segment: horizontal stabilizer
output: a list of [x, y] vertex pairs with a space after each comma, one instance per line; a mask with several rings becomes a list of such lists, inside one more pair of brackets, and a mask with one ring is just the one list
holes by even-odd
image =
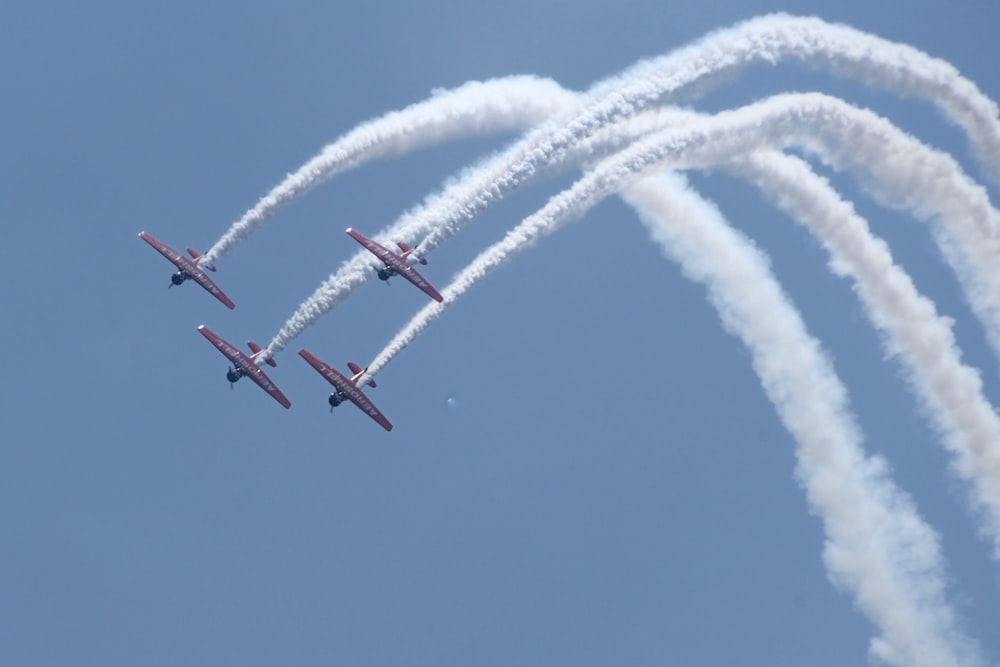
[[[202, 254], [192, 248], [187, 248], [187, 251], [196, 262], [202, 257]], [[211, 264], [205, 264], [204, 268], [206, 268], [214, 273], [216, 270], [215, 266]]]
[[[359, 378], [367, 371], [367, 368], [363, 369], [357, 364], [350, 360], [347, 365], [353, 375], [351, 379], [352, 383], [356, 383]], [[366, 383], [374, 389], [377, 385], [376, 383], [372, 378]]]
[[[254, 342], [252, 341], [248, 341], [248, 346], [253, 353], [252, 358], [254, 359], [262, 353], [263, 348]], [[276, 361], [271, 357], [265, 358], [265, 363], [272, 367], [276, 367]]]
[[[403, 253], [402, 257], [406, 258], [414, 252], [413, 248], [407, 244], [403, 242], [397, 242], [397, 245]], [[419, 263], [423, 265], [427, 265], [427, 260], [423, 257], [417, 257]]]

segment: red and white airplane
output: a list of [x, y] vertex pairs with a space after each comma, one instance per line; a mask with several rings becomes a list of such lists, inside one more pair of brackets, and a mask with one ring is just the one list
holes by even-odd
[[[330, 395], [329, 400], [332, 409], [340, 405], [345, 399], [352, 402], [387, 431], [391, 431], [392, 425], [364, 393], [358, 388], [357, 383], [367, 369], [362, 369], [356, 364], [349, 362], [348, 366], [354, 375], [349, 379], [327, 364], [304, 349], [298, 352], [308, 363], [322, 375], [335, 387], [335, 391]], [[374, 380], [369, 380], [367, 384], [373, 388], [377, 385]]]
[[[190, 248], [186, 249], [194, 261], [189, 259], [144, 231], [137, 235], [148, 243], [177, 267], [178, 271], [171, 276], [171, 287], [183, 284], [187, 279], [192, 279], [229, 308], [234, 309], [235, 305], [232, 301], [205, 273], [199, 265], [197, 260], [203, 255]], [[209, 265], [207, 268], [212, 271], [216, 270], [214, 266]]]
[[[403, 251], [402, 256], [396, 253], [365, 236], [352, 228], [347, 228], [345, 232], [357, 241], [384, 263], [384, 267], [377, 270], [377, 275], [381, 280], [386, 281], [394, 275], [399, 275], [408, 280], [436, 301], [442, 302], [443, 298], [431, 284], [419, 274], [416, 270], [406, 259], [414, 252], [413, 248], [402, 242], [397, 242], [398, 247]], [[427, 265], [427, 260], [421, 256], [418, 261], [423, 265]]]
[[[249, 356], [203, 325], [198, 325], [198, 331], [216, 347], [225, 356], [233, 363], [233, 367], [228, 370], [226, 376], [231, 385], [243, 377], [248, 377], [285, 408], [290, 408], [290, 402], [256, 363], [255, 359], [263, 353], [263, 348], [251, 341], [247, 343], [253, 355]], [[276, 367], [276, 362], [271, 358], [267, 358], [266, 363], [272, 367]]]

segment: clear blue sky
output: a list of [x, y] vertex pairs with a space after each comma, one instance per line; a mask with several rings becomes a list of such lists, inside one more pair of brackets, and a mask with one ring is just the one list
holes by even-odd
[[[177, 2], [156, 7], [124, 2], [39, 2], [7, 7], [0, 25], [0, 79], [3, 83], [0, 208], [7, 248], [3, 300], [4, 379], [0, 396], [0, 664], [578, 665], [863, 664], [873, 627], [829, 581], [821, 563], [822, 531], [793, 478], [793, 443], [768, 403], [742, 344], [723, 331], [703, 292], [663, 258], [626, 206], [610, 200], [477, 287], [380, 375], [371, 396], [397, 427], [388, 434], [346, 406], [329, 415], [326, 383], [290, 351], [270, 374], [294, 404], [285, 412], [245, 380], [229, 391], [225, 361], [194, 330], [202, 322], [235, 343], [268, 342], [300, 302], [357, 247], [342, 231], [348, 225], [374, 233], [438, 187], [444, 178], [513, 137], [468, 140], [364, 167], [305, 196], [219, 263], [218, 282], [238, 304], [232, 313], [192, 285], [167, 292], [171, 267], [135, 236], [144, 228], [175, 247], [208, 247], [267, 190], [326, 144], [361, 122], [471, 79], [533, 72], [577, 89], [752, 15], [790, 7], [779, 2], [514, 2], [476, 3]], [[943, 540], [952, 601], [989, 661], [1000, 662], [1000, 575], [947, 461], [896, 362], [887, 359], [848, 282], [830, 276], [819, 244], [741, 184], [715, 175], [695, 183], [771, 255], [776, 272], [846, 382], [870, 452], [882, 453]], [[845, 22], [947, 59], [997, 100], [995, 9], [978, 2], [912, 2], [905, 9], [853, 1], [797, 2], [794, 10]], [[881, 209], [847, 189], [919, 285], [952, 318], [967, 362], [981, 369], [988, 397], [1000, 404], [1000, 369], [924, 226]], [[924, 140], [951, 152], [978, 178], [962, 137], [928, 108], [788, 65], [751, 71], [704, 100], [703, 109], [726, 108], [784, 90], [822, 90], [874, 108]], [[299, 340], [329, 363], [368, 362], [425, 301], [402, 282], [389, 289], [371, 283]], [[524, 188], [436, 252], [423, 273], [440, 288], [480, 250], [570, 181], [563, 179]], [[580, 261], [607, 272], [600, 284], [583, 284], [571, 272]]]

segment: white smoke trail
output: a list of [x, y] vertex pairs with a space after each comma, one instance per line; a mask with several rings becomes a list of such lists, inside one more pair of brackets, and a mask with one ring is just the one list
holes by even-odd
[[891, 665], [981, 665], [977, 646], [958, 629], [955, 615], [946, 600], [945, 581], [937, 536], [919, 514], [910, 497], [895, 486], [883, 459], [865, 456], [860, 435], [848, 410], [846, 394], [830, 363], [769, 270], [767, 261], [748, 240], [728, 226], [716, 209], [683, 187], [683, 181], [677, 177], [646, 178], [625, 190], [624, 199], [639, 211], [652, 236], [691, 280], [705, 284], [726, 329], [741, 339], [751, 352], [754, 369], [783, 423], [797, 441], [797, 479], [805, 489], [811, 510], [821, 518], [826, 536], [823, 557], [832, 581], [852, 595], [863, 612], [882, 633], [870, 643], [870, 655]]
[[[885, 243], [872, 237], [864, 220], [803, 162], [780, 154], [763, 151], [737, 160], [731, 169], [757, 186], [793, 219], [807, 226], [829, 248], [835, 270], [853, 277], [872, 323], [886, 335], [884, 342], [890, 354], [899, 354], [909, 367], [911, 383], [943, 437], [945, 446], [954, 457], [956, 472], [973, 487], [972, 502], [982, 512], [996, 559], [1000, 559], [1000, 419], [984, 394], [979, 372], [963, 363], [951, 330], [951, 320], [939, 316], [933, 303], [918, 293], [906, 272], [895, 265]], [[942, 197], [946, 202], [958, 201], [974, 210], [969, 216], [955, 209], [949, 218], [984, 221], [993, 215], [987, 201], [954, 186], [955, 182], [969, 185], [948, 166], [928, 169], [921, 178], [913, 178], [912, 148], [906, 147], [907, 169], [892, 171], [888, 161], [902, 152], [898, 137], [874, 146], [870, 140], [849, 143], [853, 166], [880, 173], [888, 171], [890, 183], [900, 181], [925, 194], [940, 180], [951, 183], [955, 191]], [[666, 109], [633, 117], [628, 122], [609, 126], [579, 146], [581, 153], [593, 148], [590, 144], [605, 144], [594, 149], [601, 152], [648, 136], [658, 128], [688, 125], [705, 116], [692, 112]], [[903, 198], [902, 192], [885, 194], [879, 180], [874, 181], [880, 199], [892, 203], [891, 197]], [[813, 148], [828, 153], [826, 146], [844, 146], [834, 138]], [[911, 210], [942, 208], [911, 200]]]
[[[860, 447], [860, 438], [846, 409], [846, 394], [814, 339], [808, 336], [794, 308], [787, 302], [760, 255], [703, 204], [679, 204], [675, 185], [667, 189], [671, 198], [662, 198], [663, 181], [655, 185], [632, 187], [629, 199], [660, 221], [670, 220], [670, 227], [657, 233], [691, 278], [709, 284], [712, 299], [725, 325], [752, 349], [755, 369], [784, 423], [800, 444], [798, 476], [806, 490], [812, 508], [821, 516], [827, 536], [824, 559], [834, 582], [852, 593], [863, 611], [883, 633], [871, 644], [872, 655], [894, 665], [977, 665], [976, 647], [957, 630], [954, 615], [944, 598], [944, 582], [936, 536], [921, 519], [909, 498], [894, 486], [881, 459], [866, 459]], [[430, 303], [409, 325], [417, 330], [431, 321], [426, 314], [442, 310], [457, 297], [451, 285], [443, 291], [445, 304]], [[530, 231], [511, 232], [505, 241], [517, 239], [514, 249], [526, 247]], [[372, 375], [385, 365], [381, 355], [369, 366]], [[480, 270], [488, 266], [477, 260]], [[673, 206], [668, 216], [664, 206]]]
[[[365, 284], [374, 274], [372, 267], [376, 261], [368, 250], [360, 250], [347, 260], [304, 300], [275, 336], [265, 349], [265, 353], [258, 358], [258, 364], [280, 352], [306, 329], [346, 299], [358, 288]], [[394, 241], [403, 241], [413, 245], [427, 231], [421, 226], [411, 224], [410, 219], [404, 215], [399, 221], [375, 236], [374, 240], [390, 247]], [[480, 170], [476, 166], [462, 172], [466, 174]], [[496, 160], [496, 158], [487, 158], [487, 162]]]
[[438, 205], [421, 213], [437, 222], [436, 232], [422, 242], [419, 251], [426, 254], [452, 235], [472, 217], [535, 174], [538, 168], [557, 160], [563, 152], [604, 125], [630, 115], [657, 102], [692, 97], [750, 65], [796, 59], [904, 96], [914, 96], [931, 102], [965, 130], [975, 148], [996, 179], [1000, 181], [1000, 124], [996, 105], [972, 83], [960, 76], [953, 66], [909, 46], [896, 44], [843, 25], [827, 23], [819, 19], [772, 15], [751, 20], [709, 36], [695, 44], [661, 57], [637, 64], [618, 77], [600, 84], [584, 99], [584, 111], [570, 121], [561, 116], [532, 132], [509, 151], [506, 163], [493, 173], [485, 172], [462, 191], [447, 192]]
[[[948, 220], [949, 230], [956, 229], [963, 245], [988, 245], [983, 238], [996, 227], [995, 214], [984, 191], [969, 180], [949, 156], [930, 150], [877, 116], [825, 95], [815, 93], [781, 95], [735, 110], [722, 112], [693, 125], [660, 131], [626, 149], [612, 159], [604, 160], [568, 189], [550, 199], [545, 206], [508, 233], [506, 238], [478, 256], [442, 293], [446, 301], [426, 308], [403, 329], [372, 365], [373, 372], [380, 367], [383, 356], [392, 357], [425, 327], [422, 318], [433, 319], [461, 294], [517, 250], [577, 216], [619, 187], [621, 181], [651, 167], [696, 168], [725, 164], [735, 157], [766, 148], [789, 145], [797, 141], [815, 150], [833, 152], [838, 144], [848, 146], [866, 156], [881, 148], [891, 152], [891, 175], [873, 169], [866, 177], [880, 182], [885, 179], [910, 182], [923, 198], [912, 203], [918, 214], [930, 210], [947, 211], [949, 206], [962, 207], [965, 201], [974, 202], [974, 209], [964, 208], [972, 216]], [[868, 150], [861, 144], [872, 141], [874, 148]], [[967, 275], [967, 279], [975, 285], [981, 281]], [[867, 169], [867, 163], [855, 166]]]
[[[621, 75], [597, 85], [583, 101], [583, 113], [562, 115], [537, 129], [495, 159], [395, 225], [399, 239], [412, 243], [433, 232], [419, 244], [418, 252], [426, 255], [480, 212], [539, 171], [564, 158], [567, 149], [605, 125], [658, 101], [695, 96], [718, 82], [753, 64], [796, 59], [904, 96], [919, 97], [937, 106], [947, 118], [964, 129], [977, 153], [996, 179], [1000, 181], [1000, 129], [996, 105], [951, 65], [906, 45], [896, 44], [844, 25], [830, 24], [816, 18], [801, 18], [778, 14], [757, 18], [711, 35], [689, 47], [634, 66]], [[355, 284], [335, 273], [293, 314], [268, 346], [268, 355], [274, 355], [346, 297]], [[358, 265], [352, 262], [342, 270], [354, 277]]]
[[[724, 112], [682, 129], [673, 128], [650, 136], [593, 168], [570, 188], [552, 198], [542, 209], [524, 220], [501, 241], [479, 255], [442, 293], [444, 302], [429, 304], [404, 326], [369, 366], [371, 376], [377, 373], [464, 292], [518, 252], [533, 244], [539, 237], [582, 215], [590, 206], [650, 168], [676, 167], [691, 168], [713, 167], [769, 146], [787, 144], [793, 138], [805, 135], [817, 150], [842, 141], [863, 156], [869, 154], [869, 135], [892, 136], [905, 144], [906, 151], [890, 150], [897, 159], [895, 169], [906, 174], [913, 186], [933, 195], [927, 205], [941, 207], [933, 198], [942, 192], [934, 181], [925, 186], [921, 179], [926, 162], [938, 163], [940, 155], [921, 146], [878, 117], [823, 94], [783, 95], [731, 112]], [[977, 505], [988, 509], [988, 526], [995, 543], [995, 552], [1000, 558], [1000, 458], [997, 417], [983, 396], [977, 373], [963, 367], [947, 326], [935, 320], [935, 311], [920, 299], [902, 272], [883, 273], [892, 266], [891, 257], [847, 255], [851, 244], [864, 242], [865, 227], [827, 197], [824, 184], [807, 179], [812, 195], [811, 208], [801, 203], [795, 211], [824, 232], [832, 251], [846, 254], [840, 264], [853, 270], [858, 280], [865, 280], [864, 298], [883, 298], [886, 311], [875, 318], [877, 324], [892, 331], [910, 363], [924, 379], [917, 385], [939, 424], [947, 429], [946, 445], [957, 456], [958, 473], [973, 485]], [[780, 200], [787, 205], [797, 186], [776, 157], [769, 162], [753, 161], [746, 164], [768, 172], [783, 188]], [[952, 167], [947, 180], [960, 194], [948, 198], [971, 196], [956, 165]], [[831, 223], [823, 217], [840, 216], [848, 229], [830, 231]], [[949, 228], [966, 226], [973, 230], [977, 221], [960, 220]], [[917, 332], [905, 330], [920, 321], [927, 327]], [[849, 243], [838, 235], [852, 231], [856, 232]], [[877, 161], [869, 178], [880, 178]], [[894, 306], [892, 299], [910, 299]]]
[[444, 140], [501, 131], [518, 130], [542, 121], [576, 102], [576, 97], [551, 80], [530, 76], [512, 76], [483, 82], [468, 82], [455, 89], [437, 92], [428, 99], [363, 124], [329, 145], [275, 187], [237, 221], [205, 254], [200, 263], [211, 263], [223, 256], [252, 234], [286, 204], [321, 183], [343, 172], [375, 159], [404, 154], [415, 149], [436, 144]]
[[[975, 314], [983, 324], [993, 349], [1000, 356], [1000, 271], [996, 259], [1000, 250], [1000, 222], [985, 189], [971, 181], [950, 156], [930, 149], [872, 113], [854, 108], [839, 100], [823, 95], [777, 95], [755, 111], [767, 115], [770, 104], [802, 104], [802, 117], [790, 114], [787, 120], [774, 123], [765, 119], [763, 128], [752, 130], [763, 145], [785, 146], [795, 145], [811, 151], [834, 168], [856, 172], [862, 185], [885, 205], [908, 210], [917, 217], [934, 223], [936, 240], [944, 256], [956, 271]], [[604, 134], [611, 135], [612, 143], [620, 144], [636, 132], [649, 132], [656, 122], [691, 123], [692, 113], [666, 112], [647, 118], [638, 116], [636, 126], [606, 127]], [[755, 148], [750, 142], [733, 147], [721, 140], [717, 145], [719, 149], [737, 151], [729, 155], [745, 154]]]
[[910, 369], [911, 382], [943, 436], [945, 445], [953, 457], [958, 475], [972, 486], [976, 509], [984, 510], [995, 558], [1000, 559], [1000, 420], [985, 396], [978, 371], [963, 364], [948, 319], [939, 316], [933, 303], [919, 294], [908, 275], [894, 263], [887, 245], [870, 234], [866, 223], [836, 192], [803, 161], [776, 153], [761, 153], [738, 160], [732, 170], [756, 185], [795, 220], [807, 226], [824, 244], [832, 255], [831, 267], [856, 279], [856, 289], [871, 320], [885, 335], [884, 343], [890, 353], [898, 353]]

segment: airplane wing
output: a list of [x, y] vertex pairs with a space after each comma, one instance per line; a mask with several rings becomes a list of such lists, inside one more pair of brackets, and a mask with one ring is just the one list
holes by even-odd
[[443, 298], [441, 294], [409, 264], [404, 262], [398, 273], [398, 274], [412, 283], [437, 302], [443, 302]]
[[138, 234], [139, 236], [177, 267], [179, 271], [183, 272], [230, 309], [235, 309], [235, 304], [205, 273], [197, 264], [172, 248], [144, 231]]
[[388, 266], [395, 270], [396, 274], [401, 276], [426, 293], [430, 297], [439, 302], [443, 301], [441, 294], [411, 265], [404, 258], [378, 243], [368, 238], [353, 228], [347, 228], [345, 232], [357, 241]]
[[286, 408], [290, 408], [290, 402], [264, 372], [250, 357], [208, 328], [204, 325], [198, 325], [198, 331], [207, 339], [242, 372], [242, 375], [248, 377], [264, 390], [281, 405]]
[[348, 399], [386, 430], [391, 431], [392, 425], [364, 393], [350, 380], [330, 366], [304, 349], [298, 353], [304, 359], [333, 385], [339, 393]]
[[370, 239], [353, 228], [347, 228], [345, 232], [353, 238], [385, 263], [390, 264], [392, 258], [398, 258], [395, 254], [387, 248], [376, 242]]
[[197, 268], [196, 272], [191, 274], [191, 278], [230, 309], [234, 309], [235, 305], [229, 297], [199, 268], [191, 262]]
[[176, 266], [180, 269], [183, 269], [181, 262], [184, 257], [175, 250], [144, 231], [137, 234], [140, 237]]

